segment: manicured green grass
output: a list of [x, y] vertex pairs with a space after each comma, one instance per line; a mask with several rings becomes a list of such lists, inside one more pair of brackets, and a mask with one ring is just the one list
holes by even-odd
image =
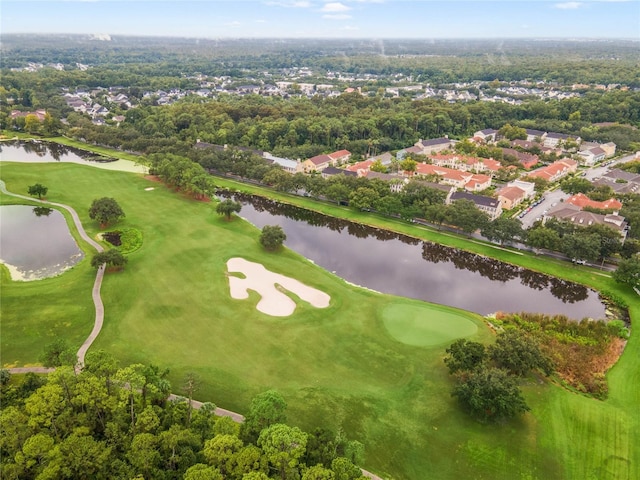
[[[144, 239], [142, 247], [131, 255], [125, 271], [106, 275], [102, 290], [106, 311], [105, 326], [94, 347], [111, 351], [123, 365], [134, 362], [152, 363], [171, 369], [171, 381], [178, 390], [187, 371], [196, 373], [204, 381], [196, 397], [244, 413], [252, 396], [268, 388], [277, 388], [289, 402], [289, 421], [308, 429], [321, 424], [332, 428], [343, 427], [349, 437], [364, 442], [367, 452], [365, 467], [391, 479], [487, 478], [492, 479], [639, 478], [640, 450], [634, 436], [640, 426], [638, 417], [640, 357], [637, 335], [633, 335], [622, 358], [611, 374], [611, 400], [602, 403], [532, 379], [524, 390], [533, 412], [508, 425], [480, 425], [461, 412], [450, 394], [451, 380], [442, 361], [445, 346], [425, 347], [402, 344], [388, 333], [382, 313], [389, 304], [410, 313], [425, 309], [443, 312], [422, 302], [385, 295], [354, 287], [287, 250], [266, 254], [258, 244], [259, 231], [238, 218], [228, 222], [214, 212], [212, 204], [192, 200], [138, 175], [107, 171], [81, 165], [63, 164], [18, 165], [3, 162], [1, 176], [10, 191], [22, 192], [37, 180], [49, 187], [48, 199], [74, 206], [91, 236], [100, 230], [87, 216], [91, 200], [106, 195], [117, 199], [127, 216], [117, 227], [140, 229]], [[66, 321], [84, 331], [66, 337], [78, 345], [90, 329], [85, 313], [72, 307], [89, 301], [93, 273], [85, 261], [61, 277], [25, 285], [2, 277], [2, 362], [32, 363], [40, 352], [15, 347], [20, 340], [19, 322], [35, 333], [50, 329], [50, 325]], [[301, 302], [292, 317], [273, 318], [256, 311], [257, 294], [246, 300], [232, 300], [224, 273], [227, 259], [238, 256], [264, 264], [269, 270], [296, 278], [331, 295], [332, 302], [327, 309], [316, 309]], [[479, 330], [470, 339], [490, 343], [492, 336], [476, 316], [468, 314]], [[13, 324], [4, 323], [8, 314], [14, 316]], [[632, 311], [633, 318], [640, 318], [637, 305]], [[37, 299], [48, 293], [47, 302]]]
[[393, 338], [407, 345], [420, 346], [431, 346], [449, 343], [456, 339], [468, 337], [477, 332], [477, 325], [469, 319], [467, 315], [448, 307], [432, 305], [429, 309], [419, 308], [403, 303], [391, 303], [382, 310], [382, 315], [385, 326]]

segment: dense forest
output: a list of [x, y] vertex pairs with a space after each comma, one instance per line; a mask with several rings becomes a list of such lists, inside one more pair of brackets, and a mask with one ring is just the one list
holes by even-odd
[[166, 378], [168, 371], [153, 365], [138, 364], [120, 367], [113, 357], [103, 351], [92, 352], [87, 357], [87, 365], [81, 370], [76, 370], [66, 362], [74, 355], [67, 355], [61, 341], [47, 346], [47, 363], [59, 366], [45, 378], [32, 373], [14, 377], [5, 370], [0, 371], [2, 411], [0, 415], [0, 474], [3, 479], [69, 479], [73, 478], [112, 479], [151, 478], [157, 479], [216, 480], [228, 479], [261, 480], [270, 478], [316, 480], [352, 480], [364, 478], [361, 471], [353, 462], [362, 462], [364, 447], [360, 442], [347, 440], [344, 433], [318, 429], [311, 433], [286, 425], [286, 401], [278, 392], [271, 390], [258, 395], [253, 400], [244, 422], [240, 425], [229, 417], [215, 415], [215, 405], [208, 403], [193, 405], [191, 398], [198, 388], [199, 378], [187, 374], [183, 386], [189, 397], [169, 398], [171, 387]]

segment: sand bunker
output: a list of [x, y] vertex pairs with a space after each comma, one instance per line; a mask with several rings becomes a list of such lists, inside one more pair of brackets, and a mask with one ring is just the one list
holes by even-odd
[[155, 187], [148, 187], [144, 189], [146, 190], [144, 191], [151, 191], [155, 189]]
[[256, 307], [260, 312], [273, 316], [290, 316], [296, 308], [296, 303], [280, 290], [285, 289], [293, 293], [316, 308], [325, 308], [329, 306], [330, 296], [318, 290], [289, 277], [268, 271], [263, 265], [240, 258], [230, 258], [227, 263], [229, 273], [238, 272], [244, 274], [247, 278], [241, 278], [229, 275], [229, 281], [231, 296], [235, 299], [245, 299], [249, 297], [248, 289], [256, 291], [261, 297]]

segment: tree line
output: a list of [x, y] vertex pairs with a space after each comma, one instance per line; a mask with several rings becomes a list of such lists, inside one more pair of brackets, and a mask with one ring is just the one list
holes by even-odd
[[206, 402], [199, 408], [194, 408], [193, 398], [200, 381], [195, 374], [186, 374], [181, 387], [184, 396], [169, 401], [171, 386], [167, 380], [168, 370], [154, 365], [133, 364], [121, 368], [113, 357], [103, 351], [88, 352], [84, 368], [74, 370], [75, 357], [62, 340], [48, 345], [42, 357], [46, 365], [57, 366], [46, 378], [30, 373], [18, 379], [3, 369], [0, 373], [0, 391], [3, 407], [0, 416], [0, 469], [3, 479], [73, 479], [77, 478], [112, 479], [150, 478], [158, 479], [265, 480], [271, 478], [317, 480], [352, 480], [364, 478], [356, 463], [363, 462], [364, 446], [358, 442], [347, 439], [343, 432], [317, 429], [310, 433], [286, 424], [286, 400], [277, 392], [272, 390], [261, 393], [252, 400], [244, 422], [240, 425], [228, 417], [215, 416], [215, 405]]

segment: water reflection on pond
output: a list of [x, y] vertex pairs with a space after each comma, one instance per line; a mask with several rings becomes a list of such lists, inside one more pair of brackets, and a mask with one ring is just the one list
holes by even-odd
[[582, 286], [482, 256], [435, 244], [403, 235], [326, 216], [259, 197], [235, 196], [243, 205], [240, 215], [261, 229], [265, 225], [281, 225], [287, 236], [286, 245], [328, 270], [353, 283], [382, 292], [454, 306], [485, 315], [497, 311], [514, 312], [525, 311], [565, 315], [576, 320], [587, 317], [603, 318], [605, 309], [596, 292]]
[[13, 140], [9, 141], [0, 142], [0, 160], [25, 163], [60, 162], [74, 163], [93, 166], [105, 169], [143, 173], [147, 173], [147, 167], [136, 164], [132, 161], [105, 157], [86, 151], [51, 142], [41, 141], [20, 141]]
[[51, 142], [31, 141], [9, 141], [7, 142], [0, 142], [0, 153], [2, 160], [21, 162], [68, 162], [85, 164], [89, 161], [97, 161], [101, 159], [102, 162], [113, 161], [104, 157], [98, 157], [87, 152]]
[[35, 280], [57, 275], [76, 264], [83, 258], [83, 254], [70, 233], [64, 217], [59, 211], [43, 206], [36, 207], [21, 205], [6, 205], [0, 207], [0, 215], [2, 226], [0, 230], [0, 261], [5, 264], [11, 273], [12, 280]]

